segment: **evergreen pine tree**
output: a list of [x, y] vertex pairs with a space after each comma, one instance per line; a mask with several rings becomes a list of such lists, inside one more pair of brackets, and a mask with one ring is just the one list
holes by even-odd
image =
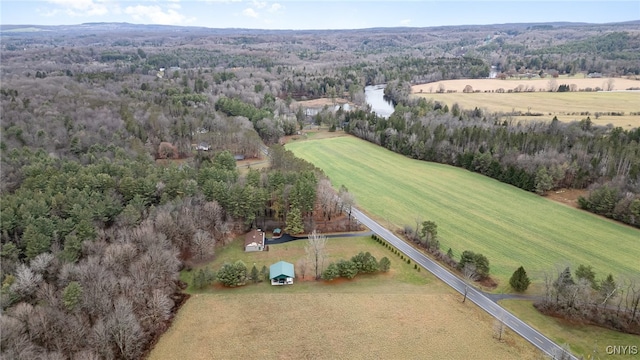
[[286, 221], [287, 225], [285, 231], [291, 234], [298, 234], [303, 232], [304, 228], [301, 210], [297, 207], [292, 207], [290, 211], [288, 212]]
[[259, 273], [255, 265], [256, 264], [254, 264], [251, 270], [250, 276], [252, 281], [255, 283], [256, 283], [260, 280]]
[[513, 274], [509, 282], [512, 288], [518, 292], [522, 292], [526, 290], [530, 284], [530, 280], [524, 268], [521, 265]]

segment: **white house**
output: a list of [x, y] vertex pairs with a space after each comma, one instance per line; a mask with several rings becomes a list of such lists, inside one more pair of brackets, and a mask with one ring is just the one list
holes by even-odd
[[255, 229], [246, 234], [245, 239], [245, 252], [263, 251], [265, 247], [265, 233], [259, 229]]

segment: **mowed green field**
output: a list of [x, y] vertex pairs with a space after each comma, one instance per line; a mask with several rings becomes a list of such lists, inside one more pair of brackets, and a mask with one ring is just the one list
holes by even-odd
[[384, 225], [389, 224], [398, 229], [407, 224], [415, 226], [416, 220], [431, 220], [437, 222], [442, 250], [452, 249], [457, 257], [464, 249], [482, 253], [490, 259], [492, 276], [505, 288], [509, 277], [518, 266], [523, 265], [534, 281], [541, 282], [543, 271], [551, 271], [558, 266], [586, 264], [592, 265], [599, 278], [611, 273], [615, 275], [640, 275], [638, 256], [640, 252], [640, 231], [571, 207], [566, 206], [481, 175], [450, 166], [409, 159], [368, 142], [349, 136], [318, 140], [290, 142], [286, 147], [300, 157], [323, 169], [336, 188], [344, 184], [356, 197], [357, 206], [375, 217]]

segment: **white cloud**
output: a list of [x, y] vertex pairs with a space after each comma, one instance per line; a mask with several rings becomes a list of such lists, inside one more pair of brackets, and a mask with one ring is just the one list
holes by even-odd
[[411, 19], [404, 19], [400, 21], [400, 24], [404, 26], [406, 26], [410, 24], [411, 23]]
[[272, 13], [278, 12], [280, 10], [284, 9], [284, 6], [278, 3], [273, 3], [270, 7], [268, 11]]
[[259, 9], [261, 9], [267, 6], [267, 2], [263, 1], [261, 1], [253, 0], [252, 2], [253, 6]]
[[135, 6], [129, 6], [125, 8], [124, 12], [133, 17], [134, 20], [141, 21], [149, 21], [155, 24], [174, 25], [192, 22], [196, 19], [192, 18], [188, 18], [184, 15], [176, 11], [175, 7], [164, 9], [157, 5], [137, 5]]
[[103, 15], [107, 14], [109, 10], [107, 6], [108, 1], [100, 0], [48, 0], [49, 3], [56, 5], [62, 8], [68, 15], [73, 16], [88, 16]]
[[248, 17], [257, 18], [259, 17], [259, 15], [254, 9], [250, 8], [247, 8], [242, 11], [242, 14]]

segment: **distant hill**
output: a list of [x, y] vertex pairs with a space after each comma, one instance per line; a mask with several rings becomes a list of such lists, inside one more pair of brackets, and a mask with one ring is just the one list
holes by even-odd
[[493, 29], [498, 30], [510, 29], [521, 30], [564, 28], [571, 27], [615, 27], [620, 26], [640, 28], [640, 20], [623, 22], [599, 24], [576, 22], [519, 23], [511, 23], [484, 25], [458, 25], [416, 28], [412, 27], [381, 27], [361, 29], [329, 30], [290, 30], [285, 29], [279, 30], [252, 29], [240, 28], [216, 28], [185, 26], [137, 24], [122, 22], [96, 22], [73, 25], [40, 25], [18, 24], [0, 25], [0, 30], [3, 34], [8, 33], [13, 35], [21, 33], [31, 33], [43, 31], [64, 32], [90, 31], [95, 32], [159, 32], [202, 33], [214, 35], [233, 34], [255, 35], [264, 34], [288, 34], [295, 33], [299, 34], [348, 32], [353, 33], [361, 32], [378, 33], [401, 33], [410, 30], [416, 31], [442, 30], [446, 29], [453, 30]]

